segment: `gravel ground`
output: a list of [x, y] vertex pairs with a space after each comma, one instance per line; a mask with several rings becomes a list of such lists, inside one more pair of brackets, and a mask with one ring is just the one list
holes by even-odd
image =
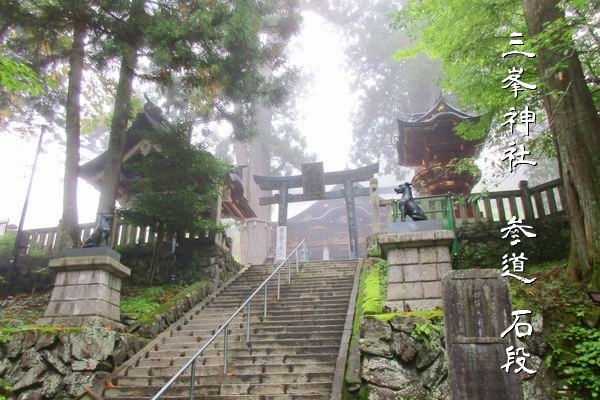
[[19, 327], [25, 325], [35, 324], [35, 322], [38, 318], [42, 317], [50, 298], [51, 290], [44, 292], [37, 292], [30, 294], [21, 294], [13, 296], [4, 297], [0, 297], [0, 327]]

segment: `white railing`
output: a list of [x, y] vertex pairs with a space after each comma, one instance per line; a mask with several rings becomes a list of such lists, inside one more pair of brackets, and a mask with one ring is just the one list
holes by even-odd
[[224, 373], [227, 374], [228, 336], [228, 327], [235, 317], [245, 309], [247, 314], [246, 327], [246, 342], [250, 344], [250, 326], [251, 324], [250, 315], [251, 300], [264, 288], [263, 315], [266, 319], [267, 312], [268, 283], [277, 274], [277, 299], [279, 300], [280, 296], [281, 276], [281, 270], [287, 262], [288, 269], [288, 286], [291, 282], [291, 257], [295, 254], [296, 271], [299, 271], [299, 255], [298, 250], [305, 241], [304, 238], [290, 253], [238, 308], [216, 331], [207, 341], [153, 397], [152, 400], [157, 400], [166, 392], [168, 388], [180, 378], [189, 367], [191, 369], [190, 386], [190, 400], [194, 399], [195, 382], [196, 378], [195, 375], [196, 361], [203, 353], [217, 338], [222, 332], [224, 341], [223, 354], [223, 365]]

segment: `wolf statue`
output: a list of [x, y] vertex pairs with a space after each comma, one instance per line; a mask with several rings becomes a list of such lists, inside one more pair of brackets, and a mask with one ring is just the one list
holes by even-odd
[[407, 214], [413, 221], [427, 220], [427, 217], [424, 212], [415, 202], [412, 193], [411, 184], [407, 182], [397, 187], [399, 188], [394, 188], [395, 193], [402, 195], [399, 201], [400, 205], [401, 218], [401, 222], [405, 222]]
[[85, 241], [82, 246], [82, 248], [97, 247], [109, 247], [110, 227], [111, 229], [112, 215], [105, 213], [99, 214], [98, 223], [93, 232]]

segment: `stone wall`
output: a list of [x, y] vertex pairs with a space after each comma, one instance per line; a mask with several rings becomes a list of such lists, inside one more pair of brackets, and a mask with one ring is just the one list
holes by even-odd
[[[176, 304], [166, 313], [156, 316], [154, 323], [142, 325], [137, 323], [134, 316], [122, 315], [121, 317], [128, 333], [122, 333], [99, 327], [88, 327], [69, 333], [73, 328], [50, 327], [30, 330], [12, 335], [4, 340], [0, 337], [0, 382], [5, 381], [12, 389], [14, 393], [6, 397], [11, 400], [74, 399], [92, 399], [94, 394], [103, 393], [103, 385], [110, 385], [110, 374], [120, 365], [140, 350], [147, 343], [142, 337], [152, 339], [207, 297], [227, 286], [243, 270], [243, 266], [236, 262], [228, 253], [218, 252], [202, 258], [202, 266], [207, 277], [211, 278], [213, 284], [198, 288]], [[2, 397], [2, 387], [0, 383], [0, 400]]]
[[444, 335], [442, 330], [433, 328], [419, 330], [419, 327], [441, 326], [432, 324], [428, 319], [409, 316], [398, 316], [387, 322], [365, 315], [361, 320], [360, 344], [362, 385], [359, 396], [361, 400], [420, 400], [449, 399], [447, 358], [444, 353]]
[[[384, 321], [371, 316], [363, 316], [361, 320], [360, 333], [360, 354], [361, 358], [360, 377], [362, 383], [360, 389], [354, 394], [354, 398], [362, 400], [450, 400], [447, 357], [444, 338], [445, 332], [441, 323], [433, 323], [427, 318], [411, 316], [396, 316], [389, 321]], [[524, 400], [552, 400], [552, 377], [542, 361], [547, 352], [548, 346], [541, 331], [542, 327], [539, 316], [534, 316], [537, 322], [536, 329], [540, 329], [540, 333], [533, 334], [526, 343], [517, 342], [531, 353], [531, 357], [528, 361], [528, 366], [537, 370], [538, 374], [530, 375], [522, 371], [519, 375]], [[498, 374], [504, 374], [499, 365]]]
[[88, 393], [101, 393], [104, 385], [110, 384], [110, 374], [115, 367], [130, 357], [142, 348], [142, 344], [137, 337], [97, 327], [89, 327], [76, 332], [69, 333], [65, 330], [29, 330], [13, 335], [5, 341], [0, 341], [0, 380], [4, 380], [13, 391], [6, 399], [25, 400], [36, 400], [58, 398], [80, 398]]

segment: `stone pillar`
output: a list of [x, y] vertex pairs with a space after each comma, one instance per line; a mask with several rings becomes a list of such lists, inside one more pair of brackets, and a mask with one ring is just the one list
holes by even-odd
[[[438, 229], [420, 231], [392, 233], [379, 235], [377, 240], [382, 252], [383, 257], [387, 259], [389, 265], [387, 299], [385, 304], [390, 310], [400, 311], [433, 309], [442, 306], [442, 289], [441, 280], [444, 274], [451, 271], [451, 263], [449, 247], [454, 238], [454, 231]], [[430, 225], [432, 221], [418, 221], [424, 223], [423, 225]], [[415, 222], [409, 224], [422, 225]]]
[[130, 276], [131, 270], [119, 262], [120, 255], [109, 248], [100, 247], [96, 248], [68, 249], [67, 256], [50, 260], [49, 267], [57, 272], [51, 298], [43, 317], [36, 322], [41, 325], [61, 325], [72, 326], [93, 325], [116, 329], [121, 328], [120, 319], [120, 301], [121, 279]]
[[507, 335], [502, 339], [501, 334], [513, 321], [508, 285], [497, 270], [489, 269], [454, 270], [443, 277], [444, 322], [446, 330], [446, 350], [448, 355], [451, 396], [453, 400], [467, 399], [472, 400], [518, 400], [523, 399], [519, 374], [504, 371], [502, 367], [507, 361], [506, 349], [514, 343], [514, 339]]

